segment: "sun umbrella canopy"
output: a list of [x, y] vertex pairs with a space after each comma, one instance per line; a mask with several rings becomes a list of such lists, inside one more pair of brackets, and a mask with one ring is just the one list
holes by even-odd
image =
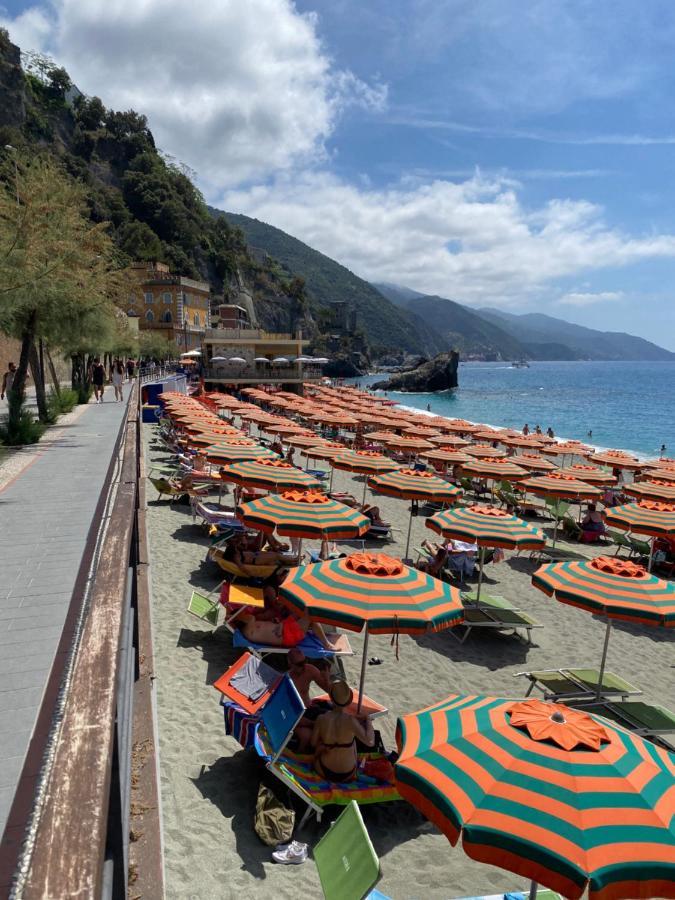
[[519, 466], [505, 458], [499, 458], [495, 459], [484, 459], [472, 460], [462, 465], [462, 473], [474, 477], [483, 479], [502, 480], [512, 481], [524, 478], [529, 474], [527, 470]]
[[469, 441], [466, 440], [455, 435], [447, 434], [448, 435], [430, 436], [429, 441], [438, 447], [445, 448], [450, 448], [457, 449], [465, 447], [469, 445]]
[[453, 540], [460, 540], [486, 547], [499, 547], [507, 549], [532, 550], [542, 548], [546, 542], [544, 534], [533, 526], [507, 511], [493, 506], [475, 504], [471, 506], [444, 510], [427, 519], [426, 526], [435, 532]]
[[366, 533], [371, 525], [371, 521], [357, 510], [336, 501], [319, 492], [294, 490], [277, 495], [269, 495], [240, 505], [237, 513], [246, 526], [266, 532], [273, 532], [276, 528], [280, 535], [301, 538], [312, 538], [340, 540], [358, 537]]
[[590, 484], [605, 485], [611, 485], [616, 484], [617, 479], [613, 474], [595, 466], [580, 464], [575, 464], [559, 470], [561, 474], [568, 475], [577, 478]]
[[447, 464], [454, 465], [468, 462], [472, 459], [462, 451], [458, 450], [449, 450], [437, 449], [432, 451], [424, 451], [420, 454], [423, 459], [428, 460], [433, 460]]
[[344, 454], [347, 448], [343, 445], [330, 442], [320, 443], [318, 438], [312, 446], [301, 450], [301, 453], [309, 458], [323, 460], [330, 460], [342, 454]]
[[582, 711], [533, 699], [518, 701], [492, 697], [453, 694], [441, 702], [397, 720], [397, 741], [400, 753], [395, 769], [398, 792], [434, 823], [454, 846], [462, 836], [463, 851], [474, 860], [508, 869], [576, 900], [587, 890], [589, 900], [618, 900], [641, 897], [675, 897], [675, 797], [672, 756], [654, 744]]
[[430, 472], [411, 469], [402, 468], [371, 477], [370, 482], [371, 489], [385, 495], [407, 500], [426, 500], [434, 502], [453, 502], [461, 497], [462, 491]]
[[333, 467], [337, 469], [363, 474], [373, 474], [399, 469], [399, 465], [384, 455], [373, 451], [347, 451], [333, 458], [332, 463]]
[[222, 464], [224, 463], [258, 459], [278, 459], [277, 455], [271, 451], [252, 442], [242, 441], [225, 444], [213, 444], [205, 448], [204, 452], [207, 459], [211, 462]]
[[608, 450], [598, 453], [590, 453], [587, 457], [590, 462], [612, 466], [613, 468], [628, 469], [637, 469], [641, 468], [642, 464], [638, 459], [623, 451], [619, 450]]
[[531, 471], [550, 472], [556, 469], [555, 464], [545, 459], [537, 453], [529, 453], [525, 452], [512, 458], [515, 463]]
[[601, 496], [601, 490], [573, 476], [559, 474], [557, 471], [545, 475], [528, 478], [520, 482], [519, 487], [538, 496], [549, 496], [566, 499], [594, 499]]
[[415, 437], [404, 435], [390, 435], [387, 439], [383, 441], [388, 447], [396, 448], [405, 451], [415, 451], [427, 449], [433, 449], [433, 444], [429, 441], [423, 438]]
[[658, 479], [651, 479], [632, 483], [623, 487], [624, 493], [637, 498], [642, 498], [669, 501], [675, 501], [675, 483]]
[[675, 535], [675, 503], [667, 503], [645, 499], [635, 503], [631, 503], [605, 510], [605, 521], [607, 525], [629, 531], [650, 536], [668, 536]]
[[303, 489], [320, 489], [320, 484], [317, 479], [292, 465], [280, 459], [276, 458], [263, 458], [247, 462], [238, 463], [225, 467], [221, 473], [223, 480], [232, 482], [241, 486], [246, 486], [278, 492], [294, 488]]
[[533, 585], [559, 601], [610, 618], [637, 622], [648, 625], [675, 626], [675, 583], [666, 581], [648, 573], [644, 567], [621, 558], [600, 556], [590, 560], [553, 563], [542, 565], [532, 576]]
[[483, 459], [494, 458], [502, 458], [506, 456], [504, 451], [494, 447], [489, 444], [481, 443], [465, 447], [464, 452], [470, 456]]
[[384, 554], [355, 553], [348, 557], [296, 568], [291, 571], [280, 588], [280, 595], [285, 602], [299, 612], [305, 612], [318, 621], [360, 632], [365, 625], [370, 633], [381, 634], [395, 633], [419, 634], [443, 629], [462, 623], [464, 613], [459, 591], [446, 583]]
[[449, 421], [445, 427], [449, 430], [454, 432], [471, 434], [482, 430], [483, 426], [460, 419], [455, 419]]

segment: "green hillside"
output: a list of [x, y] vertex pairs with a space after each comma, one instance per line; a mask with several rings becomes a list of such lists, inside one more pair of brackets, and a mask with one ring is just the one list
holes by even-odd
[[373, 286], [354, 274], [349, 269], [274, 226], [246, 216], [212, 209], [212, 214], [224, 216], [231, 226], [241, 230], [252, 250], [262, 256], [267, 255], [290, 271], [300, 274], [304, 280], [311, 309], [321, 323], [330, 304], [335, 301], [346, 301], [352, 303], [358, 314], [358, 325], [364, 329], [374, 353], [390, 350], [405, 350], [412, 353], [432, 354], [448, 348], [423, 321], [417, 321], [405, 311], [398, 308]]
[[529, 355], [523, 344], [502, 328], [478, 315], [472, 310], [453, 301], [436, 296], [427, 296], [396, 285], [382, 284], [376, 287], [394, 302], [411, 312], [426, 323], [433, 323], [434, 329], [446, 345], [460, 350], [463, 357], [479, 357], [489, 359], [517, 359]]

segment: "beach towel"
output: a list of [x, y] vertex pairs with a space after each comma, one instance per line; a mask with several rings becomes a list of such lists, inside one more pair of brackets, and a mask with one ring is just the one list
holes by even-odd
[[[315, 659], [320, 658], [329, 658], [334, 655], [333, 651], [325, 649], [319, 640], [312, 634], [306, 634], [302, 641], [295, 645], [303, 651], [306, 657]], [[290, 648], [286, 647], [273, 647], [263, 644], [259, 644], [251, 641], [246, 638], [241, 631], [237, 629], [233, 635], [233, 646], [239, 648], [249, 648], [263, 652], [274, 652], [287, 653]]]
[[255, 701], [275, 685], [279, 678], [279, 674], [276, 670], [255, 658], [251, 657], [231, 679], [230, 684], [238, 691], [250, 700]]

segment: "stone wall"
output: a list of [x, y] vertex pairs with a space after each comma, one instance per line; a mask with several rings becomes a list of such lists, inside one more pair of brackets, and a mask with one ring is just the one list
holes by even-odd
[[[20, 342], [1, 333], [0, 334], [0, 376], [6, 372], [10, 361], [18, 365], [20, 353]], [[57, 353], [51, 354], [60, 381], [65, 382], [70, 382], [71, 374], [70, 362]], [[47, 389], [51, 383], [48, 369], [45, 361]]]

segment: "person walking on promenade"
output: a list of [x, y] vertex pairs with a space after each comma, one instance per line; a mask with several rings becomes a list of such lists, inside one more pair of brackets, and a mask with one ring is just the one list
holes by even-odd
[[3, 375], [2, 387], [0, 393], [0, 399], [4, 399], [5, 395], [11, 391], [16, 373], [16, 366], [13, 362], [9, 362], [7, 371]]
[[101, 403], [103, 400], [105, 377], [105, 367], [101, 362], [99, 357], [96, 356], [90, 370], [90, 380], [93, 386], [96, 403]]
[[122, 386], [124, 377], [124, 367], [118, 357], [116, 358], [113, 364], [112, 377], [112, 381], [115, 393], [115, 400], [122, 402], [123, 400], [123, 390]]

